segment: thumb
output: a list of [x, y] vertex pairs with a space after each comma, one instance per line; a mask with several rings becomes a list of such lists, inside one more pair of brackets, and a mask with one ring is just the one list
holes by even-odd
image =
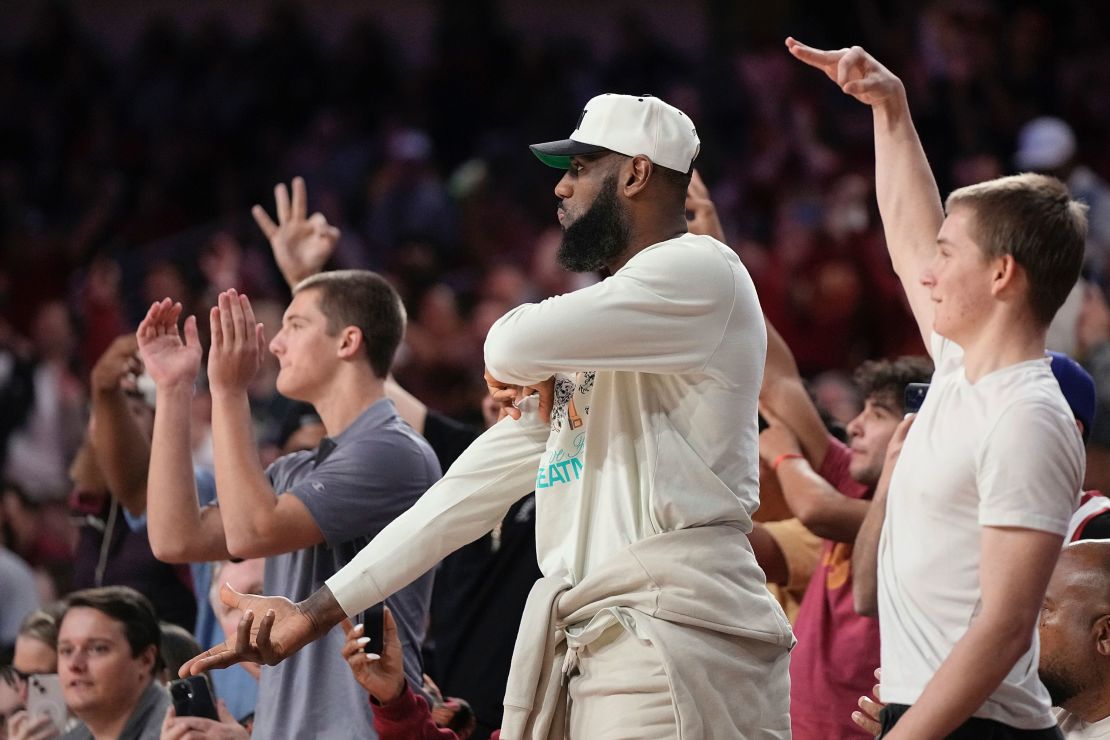
[[247, 600], [245, 596], [230, 586], [230, 584], [225, 582], [221, 588], [220, 593], [220, 599], [224, 605], [234, 608], [241, 608], [246, 609], [242, 606]]
[[259, 357], [265, 357], [268, 345], [265, 334], [265, 329], [263, 323], [256, 323], [256, 336], [258, 344]]

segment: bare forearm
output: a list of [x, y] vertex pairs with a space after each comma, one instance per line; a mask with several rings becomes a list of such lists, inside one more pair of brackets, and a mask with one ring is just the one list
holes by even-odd
[[92, 400], [93, 413], [96, 420], [91, 439], [97, 462], [110, 492], [132, 515], [141, 516], [146, 510], [147, 472], [150, 464], [151, 444], [136, 423], [128, 407], [127, 399], [121, 391], [114, 389], [109, 391], [100, 390], [93, 393]]
[[889, 738], [943, 738], [954, 730], [984, 704], [1028, 648], [1034, 626], [1004, 615], [997, 619], [976, 618], [925, 688], [920, 697], [898, 723]]
[[903, 280], [918, 280], [913, 267], [933, 255], [936, 237], [944, 216], [937, 186], [911, 117], [904, 89], [895, 98], [873, 109], [876, 159], [876, 193], [887, 242], [895, 270]]
[[276, 496], [261, 466], [253, 436], [249, 405], [245, 392], [222, 393], [213, 389], [213, 404], [212, 430], [216, 484], [228, 547], [232, 553], [253, 550], [266, 535], [277, 501]]
[[161, 560], [169, 562], [186, 562], [212, 559], [205, 537], [199, 536], [204, 530], [197, 498], [191, 451], [189, 447], [191, 406], [193, 390], [191, 383], [177, 386], [159, 387], [150, 457], [147, 505], [148, 532], [153, 553]]
[[857, 534], [852, 553], [852, 583], [854, 607], [858, 614], [866, 616], [876, 616], [878, 611], [877, 600], [877, 552], [882, 529], [885, 518], [886, 496], [886, 487], [884, 482], [880, 482], [880, 487], [872, 501]]
[[870, 507], [870, 502], [848, 498], [835, 489], [804, 460], [787, 460], [780, 464], [778, 476], [784, 498], [788, 506], [794, 514], [810, 531], [822, 538], [842, 542], [853, 542]]

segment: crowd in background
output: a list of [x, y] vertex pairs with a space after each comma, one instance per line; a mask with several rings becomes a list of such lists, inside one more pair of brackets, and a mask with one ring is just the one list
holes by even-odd
[[[0, 500], [0, 545], [33, 568], [41, 603], [104, 580], [96, 562], [74, 565], [83, 533], [104, 507], [83, 495], [107, 490], [89, 459], [87, 427], [94, 366], [116, 337], [132, 332], [151, 301], [170, 295], [203, 318], [219, 292], [233, 287], [250, 295], [269, 336], [277, 330], [289, 293], [248, 213], [252, 203], [268, 204], [273, 183], [304, 175], [312, 202], [343, 233], [331, 266], [380, 270], [398, 288], [409, 313], [408, 332], [394, 367], [397, 380], [430, 408], [480, 425], [483, 339], [490, 325], [512, 306], [573, 290], [583, 280], [556, 267], [555, 174], [529, 156], [526, 144], [566, 136], [583, 101], [600, 91], [651, 92], [691, 114], [704, 146], [696, 165], [712, 192], [727, 238], [754, 277], [764, 311], [793, 352], [824, 413], [844, 425], [863, 407], [848, 374], [864, 360], [923, 352], [888, 260], [875, 205], [870, 113], [788, 58], [780, 41], [787, 32], [821, 46], [868, 46], [903, 78], [941, 192], [1022, 169], [1049, 170], [1087, 188], [1093, 225], [1110, 216], [1110, 73], [1110, 50], [1101, 34], [1110, 17], [1101, 3], [856, 2], [848, 13], [796, 3], [752, 28], [728, 2], [689, 3], [711, 30], [697, 55], [680, 50], [662, 29], [631, 13], [604, 18], [617, 41], [604, 59], [572, 31], [540, 40], [514, 33], [493, 2], [451, 3], [436, 4], [434, 39], [423, 63], [414, 65], [369, 11], [334, 44], [325, 44], [313, 26], [318, 7], [276, 2], [256, 35], [244, 34], [217, 15], [191, 30], [154, 16], [123, 55], [106, 52], [65, 2], [41, 2], [29, 34], [0, 51], [0, 457], [5, 482]], [[1056, 336], [1059, 346], [1090, 366], [1101, 394], [1110, 395], [1110, 312], [1103, 293], [1110, 261], [1110, 229], [1091, 231], [1085, 284]], [[277, 394], [272, 356], [250, 392], [263, 461], [275, 460], [304, 413]], [[202, 472], [212, 461], [203, 383], [194, 401], [194, 460]], [[1110, 415], [1095, 417], [1088, 480], [1100, 484], [1099, 456], [1110, 443]], [[11, 644], [22, 617], [0, 607], [0, 643]], [[192, 630], [193, 615], [187, 608], [171, 618]], [[188, 572], [168, 567], [184, 590], [192, 583]]]

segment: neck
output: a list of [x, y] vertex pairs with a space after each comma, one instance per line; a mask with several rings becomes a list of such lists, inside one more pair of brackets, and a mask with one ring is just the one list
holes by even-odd
[[1110, 683], [1103, 683], [1099, 686], [1083, 692], [1061, 704], [1063, 709], [1087, 723], [1095, 723], [1110, 716]]
[[349, 368], [349, 372], [341, 372], [319, 398], [309, 399], [319, 415], [329, 437], [334, 437], [340, 434], [360, 415], [375, 402], [384, 397], [384, 380], [376, 377], [366, 364], [364, 372], [361, 368]]
[[124, 728], [134, 711], [139, 701], [149, 684], [145, 684], [123, 711], [117, 706], [106, 708], [104, 712], [83, 713], [77, 716], [85, 725], [95, 740], [110, 740], [120, 737]]
[[1046, 328], [1029, 316], [1022, 316], [1019, 321], [1007, 316], [994, 316], [965, 342], [958, 342], [964, 351], [965, 374], [968, 381], [973, 383], [993, 371], [1026, 361], [1045, 357]]
[[688, 231], [684, 212], [672, 218], [662, 218], [656, 219], [649, 223], [633, 223], [629, 247], [616, 259], [606, 265], [611, 275], [620, 269], [634, 256], [648, 247], [666, 240], [680, 236]]

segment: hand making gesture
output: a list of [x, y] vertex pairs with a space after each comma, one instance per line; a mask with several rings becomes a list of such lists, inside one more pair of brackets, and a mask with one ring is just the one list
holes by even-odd
[[832, 80], [838, 84], [845, 93], [870, 106], [877, 106], [904, 95], [903, 83], [895, 75], [859, 46], [835, 50], [823, 50], [812, 48], [790, 37], [786, 41], [786, 45], [791, 54], [801, 61], [824, 72]]
[[225, 605], [242, 611], [242, 616], [235, 635], [184, 663], [179, 670], [179, 676], [197, 675], [211, 669], [224, 668], [240, 662], [252, 662], [268, 665], [275, 665], [327, 631], [330, 625], [318, 625], [295, 603], [283, 597], [241, 594], [225, 583], [220, 590], [220, 599]]
[[271, 245], [275, 259], [283, 276], [291, 288], [305, 278], [321, 271], [329, 258], [334, 252], [340, 236], [339, 229], [328, 224], [326, 218], [318, 212], [307, 218], [307, 197], [305, 183], [302, 177], [295, 177], [292, 182], [292, 201], [285, 183], [275, 185], [275, 199], [278, 223], [274, 223], [261, 205], [252, 206], [252, 215]]
[[209, 384], [213, 391], [244, 392], [261, 366], [267, 347], [263, 325], [257, 322], [248, 298], [232, 289], [219, 294], [217, 306], [213, 307], [210, 313], [211, 343], [208, 365]]
[[192, 386], [199, 370], [202, 353], [195, 317], [190, 315], [184, 322], [183, 329], [184, 339], [179, 331], [177, 324], [182, 312], [182, 305], [167, 298], [152, 304], [146, 316], [140, 324], [137, 331], [138, 346], [144, 366], [159, 388], [186, 384]]

